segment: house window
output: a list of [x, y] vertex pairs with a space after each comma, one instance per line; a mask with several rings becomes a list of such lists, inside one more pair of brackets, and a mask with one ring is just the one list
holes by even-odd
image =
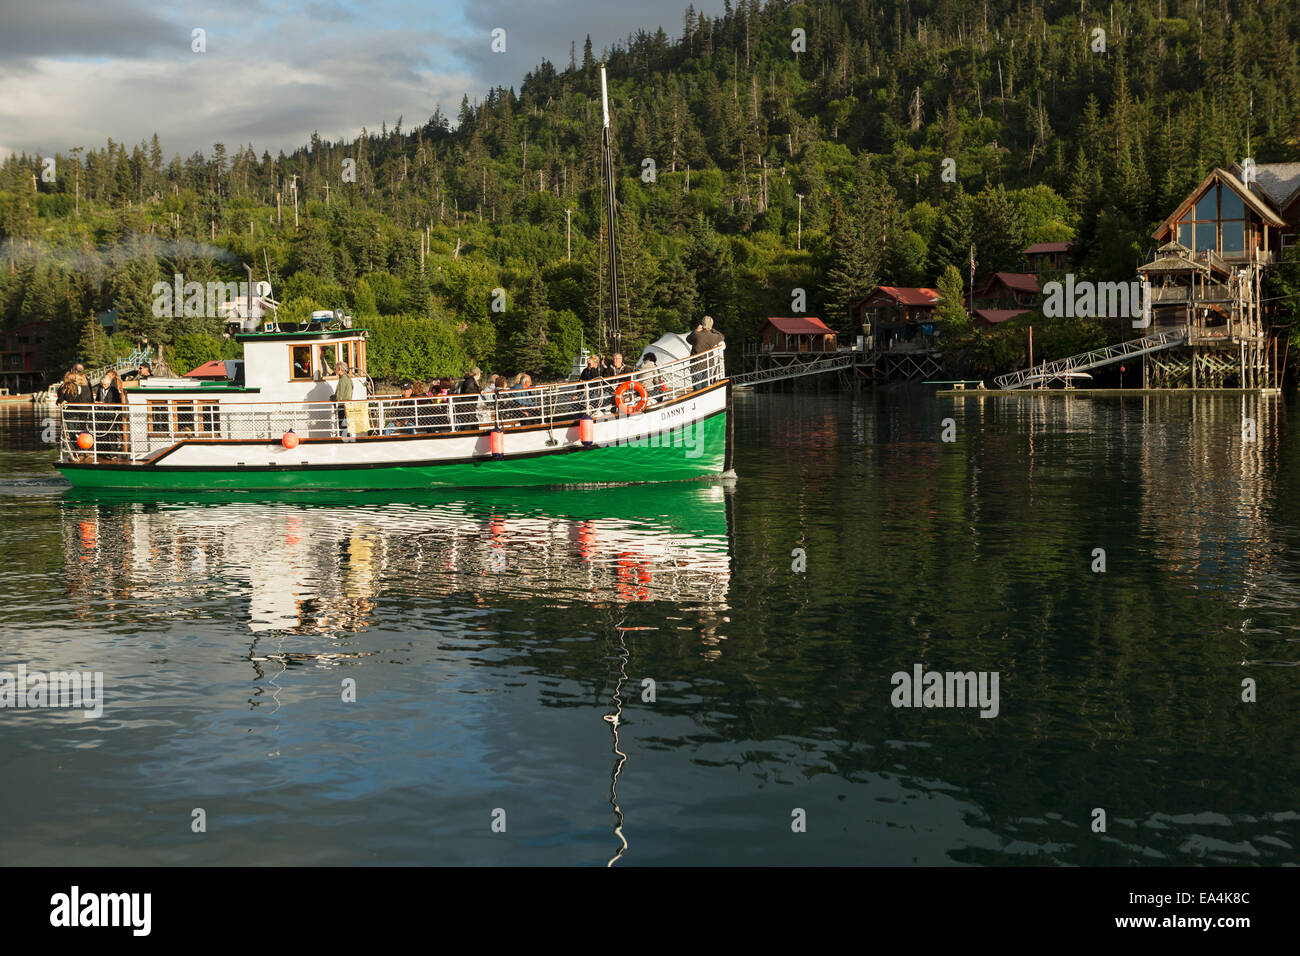
[[309, 345], [291, 346], [291, 380], [295, 381], [310, 380], [314, 379], [312, 356], [313, 348]]
[[1224, 255], [1242, 255], [1245, 251], [1245, 230], [1243, 221], [1223, 221], [1222, 226], [1222, 251]]
[[1199, 251], [1216, 251], [1216, 222], [1207, 223], [1197, 222], [1195, 226], [1195, 243], [1194, 250]]
[[1247, 237], [1245, 208], [1243, 199], [1232, 190], [1219, 184], [1213, 184], [1196, 203], [1190, 215], [1178, 223], [1177, 236], [1179, 243], [1195, 251], [1216, 251], [1227, 256], [1240, 256], [1245, 254]]

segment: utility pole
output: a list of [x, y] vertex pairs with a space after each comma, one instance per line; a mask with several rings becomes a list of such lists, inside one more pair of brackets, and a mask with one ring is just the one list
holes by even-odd
[[79, 175], [81, 167], [80, 157], [85, 147], [78, 146], [70, 150], [73, 155], [75, 163], [74, 170], [74, 215], [79, 218]]
[[571, 208], [566, 208], [566, 261], [571, 261]]
[[292, 177], [291, 189], [293, 194], [294, 204], [295, 226], [295, 230], [297, 230], [299, 226], [298, 211], [298, 205], [297, 198], [298, 194], [296, 184], [298, 174], [293, 174]]
[[804, 194], [797, 194], [798, 202], [798, 215], [797, 238], [797, 249], [801, 251], [801, 228], [802, 206], [802, 201], [804, 197]]
[[326, 192], [327, 202], [327, 208], [330, 204], [330, 191], [331, 187], [328, 183], [324, 183], [323, 187]]

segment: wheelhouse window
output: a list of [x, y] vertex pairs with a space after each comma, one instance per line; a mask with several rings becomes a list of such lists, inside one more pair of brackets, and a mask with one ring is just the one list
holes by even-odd
[[340, 349], [336, 349], [336, 345], [320, 345], [318, 349], [318, 367], [320, 368], [322, 377], [336, 377], [340, 356]]
[[170, 435], [170, 419], [169, 406], [166, 401], [148, 401], [148, 431], [150, 435]]
[[364, 373], [364, 357], [362, 353], [362, 344], [360, 340], [347, 340], [337, 343], [340, 360], [352, 368], [359, 369]]
[[1244, 202], [1239, 194], [1227, 187], [1215, 182], [1201, 197], [1177, 226], [1177, 242], [1197, 252], [1214, 251], [1230, 257], [1246, 254], [1248, 241], [1247, 218]]
[[291, 347], [291, 380], [296, 381], [310, 380], [314, 379], [313, 349], [311, 345], [298, 345]]
[[214, 434], [219, 431], [219, 404], [211, 403], [202, 403], [199, 407], [198, 429], [201, 433]]

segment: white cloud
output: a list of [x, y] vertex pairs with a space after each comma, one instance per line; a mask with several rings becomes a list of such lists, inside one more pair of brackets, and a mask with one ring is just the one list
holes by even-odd
[[[463, 95], [480, 102], [492, 86], [517, 87], [544, 57], [561, 69], [567, 66], [570, 42], [591, 34], [596, 54], [632, 31], [662, 26], [671, 38], [680, 34], [685, 0], [529, 0], [481, 0], [414, 5], [398, 0], [306, 0], [230, 0], [220, 7], [180, 0], [158, 12], [140, 0], [39, 0], [15, 18], [5, 13], [5, 37], [0, 39], [0, 124], [8, 151], [65, 152], [72, 146], [102, 147], [109, 137], [132, 146], [158, 132], [167, 156], [210, 150], [215, 141], [233, 147], [251, 142], [257, 151], [290, 151], [308, 142], [314, 130], [327, 139], [350, 137], [402, 117], [406, 129], [425, 122], [437, 106], [454, 118]], [[490, 53], [490, 30], [497, 25], [507, 30], [508, 50], [504, 55]], [[194, 25], [207, 30], [207, 53], [190, 52], [190, 31]], [[722, 7], [721, 0], [706, 0], [695, 7]]]
[[107, 63], [37, 59], [29, 73], [8, 78], [0, 105], [0, 120], [9, 138], [30, 152], [65, 152], [73, 146], [100, 146], [109, 138], [131, 145], [147, 139], [157, 130], [167, 153], [187, 155], [198, 148], [208, 152], [214, 142], [223, 142], [230, 148], [251, 142], [258, 151], [291, 150], [307, 142], [315, 129], [326, 139], [355, 136], [363, 126], [377, 129], [382, 120], [391, 124], [402, 114], [407, 127], [426, 121], [437, 102], [454, 103], [473, 79], [466, 73], [435, 73], [407, 68], [393, 73], [365, 61], [330, 62], [327, 58], [315, 66], [296, 66], [270, 59], [249, 70], [229, 70], [225, 60], [198, 57], [185, 69], [154, 60], [117, 60]]

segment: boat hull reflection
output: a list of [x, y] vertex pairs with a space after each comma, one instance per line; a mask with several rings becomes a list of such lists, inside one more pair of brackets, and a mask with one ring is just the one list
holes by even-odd
[[61, 504], [69, 592], [89, 603], [107, 597], [115, 607], [173, 607], [179, 615], [218, 592], [232, 596], [237, 621], [244, 607], [249, 630], [318, 633], [364, 630], [383, 618], [379, 605], [386, 596], [457, 597], [469, 606], [490, 607], [522, 601], [552, 607], [658, 601], [724, 610], [731, 579], [727, 494], [722, 485], [533, 492], [506, 503], [489, 493], [358, 493], [312, 496], [181, 494], [148, 498], [69, 491]]

